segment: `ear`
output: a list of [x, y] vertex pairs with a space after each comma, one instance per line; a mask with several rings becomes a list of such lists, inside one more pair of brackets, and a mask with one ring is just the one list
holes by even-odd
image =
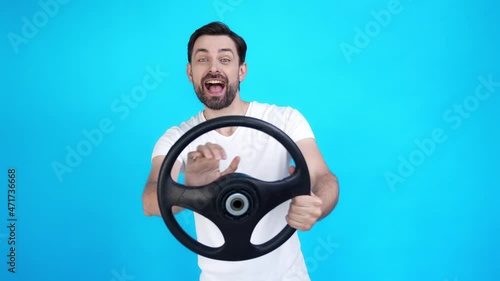
[[244, 63], [242, 63], [239, 67], [239, 82], [243, 82], [244, 78], [245, 79], [247, 72], [247, 65], [245, 61]]
[[186, 73], [190, 82], [193, 83], [193, 80], [192, 67], [190, 63], [188, 63], [187, 66]]

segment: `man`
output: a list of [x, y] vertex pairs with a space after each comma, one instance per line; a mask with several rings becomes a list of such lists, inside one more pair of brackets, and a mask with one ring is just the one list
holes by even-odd
[[[247, 65], [245, 61], [246, 43], [242, 38], [220, 22], [213, 22], [200, 28], [193, 33], [188, 44], [188, 54], [187, 75], [199, 99], [204, 105], [204, 110], [179, 126], [170, 128], [156, 143], [152, 157], [152, 168], [143, 195], [144, 212], [147, 216], [160, 215], [157, 199], [157, 181], [160, 167], [168, 151], [181, 135], [201, 122], [221, 116], [240, 115], [255, 117], [271, 123], [285, 132], [294, 140], [304, 156], [309, 169], [312, 191], [310, 195], [298, 196], [278, 206], [261, 220], [254, 231], [251, 242], [257, 244], [266, 242], [273, 237], [287, 224], [296, 229], [304, 231], [310, 230], [316, 222], [330, 213], [338, 201], [338, 187], [337, 178], [329, 170], [316, 144], [312, 130], [303, 116], [296, 109], [252, 102], [245, 102], [240, 97], [240, 85], [247, 73]], [[188, 146], [181, 154], [172, 169], [172, 179], [177, 180], [180, 172], [184, 172], [184, 185], [189, 186], [199, 186], [209, 183], [226, 174], [237, 171], [262, 180], [272, 181], [282, 179], [294, 171], [290, 165], [290, 156], [281, 144], [266, 134], [249, 128], [239, 127], [227, 127], [215, 130], [200, 137]], [[230, 262], [215, 260], [199, 256], [198, 262], [202, 272], [200, 277], [201, 281], [268, 280], [309, 280], [297, 233], [276, 250], [263, 256], [246, 261]], [[195, 213], [196, 232], [198, 241], [209, 246], [219, 246], [223, 244], [223, 239], [216, 226], [205, 218]], [[174, 207], [174, 213], [182, 210], [178, 207]]]

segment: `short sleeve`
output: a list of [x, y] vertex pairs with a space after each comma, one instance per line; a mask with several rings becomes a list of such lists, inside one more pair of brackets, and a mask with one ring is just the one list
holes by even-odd
[[297, 110], [290, 107], [287, 107], [284, 112], [285, 123], [284, 130], [290, 137], [295, 143], [303, 139], [310, 138], [315, 138], [314, 134], [308, 122], [304, 116]]
[[[157, 156], [166, 156], [170, 149], [174, 144], [182, 135], [183, 134], [182, 130], [178, 127], [173, 127], [169, 129], [158, 139], [158, 140], [154, 146], [151, 159], [152, 159]], [[185, 151], [184, 151], [179, 155], [180, 156], [176, 159], [182, 163], [182, 166], [184, 166], [184, 160], [183, 162]]]

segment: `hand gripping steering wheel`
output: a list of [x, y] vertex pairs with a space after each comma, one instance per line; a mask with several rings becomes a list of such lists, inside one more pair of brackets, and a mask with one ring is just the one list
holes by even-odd
[[[273, 251], [287, 241], [295, 233], [295, 229], [287, 225], [275, 236], [267, 242], [257, 245], [250, 242], [251, 235], [256, 225], [267, 213], [280, 204], [298, 195], [310, 195], [310, 178], [306, 162], [300, 150], [290, 137], [273, 125], [256, 118], [240, 116], [226, 116], [208, 120], [194, 127], [180, 137], [178, 141], [172, 146], [162, 164], [159, 175], [158, 186], [158, 201], [162, 217], [168, 228], [176, 239], [189, 249], [198, 254], [213, 259], [229, 261], [237, 261], [246, 260], [258, 257]], [[234, 173], [228, 174], [207, 185], [195, 187], [188, 187], [173, 180], [171, 176], [171, 171], [176, 160], [182, 151], [195, 139], [205, 133], [216, 129], [231, 126], [241, 126], [259, 130], [273, 137], [283, 145], [291, 155], [296, 165], [294, 173], [282, 180], [270, 182], [259, 180], [242, 173]], [[220, 230], [224, 238], [224, 244], [219, 247], [211, 247], [200, 243], [185, 232], [175, 219], [172, 210], [174, 205], [194, 211], [212, 221]]]

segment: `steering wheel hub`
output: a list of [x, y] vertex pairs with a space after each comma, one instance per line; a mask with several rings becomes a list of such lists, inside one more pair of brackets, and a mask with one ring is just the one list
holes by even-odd
[[225, 200], [225, 204], [223, 206], [226, 212], [230, 215], [236, 218], [246, 214], [247, 212], [251, 207], [249, 198], [245, 194], [239, 193], [233, 193]]

